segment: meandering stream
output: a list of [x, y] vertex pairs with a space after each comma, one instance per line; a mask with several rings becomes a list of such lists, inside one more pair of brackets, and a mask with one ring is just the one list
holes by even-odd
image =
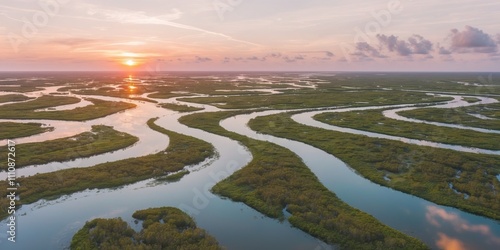
[[[249, 120], [257, 117], [279, 113], [284, 111], [265, 111], [244, 115], [240, 115], [223, 120], [220, 124], [227, 130], [256, 139], [268, 141], [287, 148], [297, 154], [319, 179], [323, 185], [333, 192], [346, 203], [372, 215], [385, 224], [422, 240], [432, 247], [437, 248], [438, 244], [444, 242], [448, 239], [453, 239], [475, 249], [497, 249], [500, 245], [500, 224], [494, 220], [470, 214], [457, 209], [438, 205], [417, 197], [375, 184], [359, 175], [338, 158], [312, 146], [303, 143], [267, 135], [258, 134], [246, 126]], [[303, 117], [310, 117], [317, 112], [309, 112], [293, 116], [294, 120], [309, 125], [308, 120], [304, 122]]]
[[[241, 203], [216, 196], [209, 192], [213, 185], [247, 164], [252, 158], [251, 154], [237, 142], [227, 138], [184, 126], [177, 121], [181, 114], [156, 107], [152, 104], [137, 102], [138, 107], [116, 115], [122, 118], [123, 125], [117, 124], [114, 118], [107, 117], [92, 121], [84, 127], [88, 129], [91, 124], [115, 125], [116, 129], [139, 137], [143, 145], [139, 143], [131, 147], [155, 147], [148, 150], [142, 150], [142, 154], [148, 154], [164, 148], [168, 145], [168, 138], [147, 128], [146, 119], [159, 116], [157, 124], [173, 131], [201, 138], [210, 143], [217, 149], [218, 158], [188, 168], [197, 170], [185, 176], [179, 182], [169, 183], [158, 182], [152, 179], [115, 189], [89, 190], [68, 195], [52, 201], [41, 200], [35, 203], [22, 206], [17, 212], [17, 242], [13, 244], [7, 241], [7, 230], [6, 219], [0, 223], [0, 247], [6, 246], [10, 249], [60, 249], [68, 247], [73, 234], [84, 225], [85, 221], [95, 218], [106, 218], [121, 217], [134, 226], [134, 222], [131, 216], [134, 211], [151, 207], [170, 206], [179, 207], [192, 215], [199, 227], [203, 228], [216, 237], [220, 244], [230, 249], [329, 249], [330, 247], [323, 242], [293, 227], [288, 223], [269, 218]], [[90, 166], [100, 161], [104, 162], [107, 158], [100, 159], [96, 157], [78, 159], [78, 166]], [[135, 102], [130, 100], [95, 96], [100, 99]], [[118, 158], [122, 157], [125, 150], [111, 152]], [[217, 108], [204, 105], [209, 110], [217, 110]], [[56, 171], [47, 164], [49, 172]], [[43, 135], [36, 136], [43, 141]]]
[[[183, 114], [157, 107], [155, 104], [112, 97], [91, 96], [103, 100], [132, 102], [138, 107], [102, 118], [86, 122], [69, 122], [46, 120], [14, 120], [18, 122], [40, 122], [55, 127], [55, 131], [20, 139], [17, 143], [36, 142], [73, 135], [89, 130], [92, 125], [101, 124], [112, 126], [119, 131], [128, 133], [140, 138], [139, 142], [128, 148], [96, 156], [59, 164], [52, 163], [37, 167], [33, 166], [18, 170], [18, 176], [55, 171], [62, 168], [89, 167], [99, 163], [155, 153], [166, 148], [168, 144], [168, 137], [148, 128], [146, 122], [149, 118], [160, 117], [157, 124], [170, 130], [202, 139], [214, 145], [218, 153], [218, 157], [189, 168], [194, 170], [177, 182], [170, 183], [158, 182], [152, 179], [115, 189], [89, 190], [65, 196], [52, 201], [41, 201], [24, 206], [16, 212], [18, 216], [18, 236], [16, 244], [7, 243], [7, 228], [5, 219], [0, 225], [0, 248], [8, 244], [8, 249], [58, 249], [67, 247], [73, 235], [85, 222], [94, 218], [106, 218], [121, 217], [138, 230], [131, 217], [134, 211], [151, 207], [170, 206], [179, 207], [193, 216], [199, 226], [209, 231], [221, 244], [229, 249], [321, 249], [330, 248], [326, 244], [290, 226], [288, 222], [281, 222], [267, 217], [243, 204], [213, 195], [208, 190], [216, 183], [247, 164], [252, 158], [251, 154], [236, 141], [182, 125], [177, 121]], [[221, 121], [221, 125], [227, 129], [256, 139], [269, 141], [288, 148], [299, 155], [324, 185], [349, 205], [373, 215], [383, 223], [422, 240], [432, 247], [448, 239], [455, 239], [478, 249], [493, 249], [500, 247], [500, 226], [497, 221], [463, 212], [456, 209], [437, 205], [428, 201], [375, 184], [358, 175], [339, 159], [323, 151], [303, 143], [255, 133], [246, 126], [247, 122], [254, 117], [282, 112], [278, 111], [266, 111], [245, 115], [241, 115]], [[310, 118], [315, 114], [324, 111], [315, 111], [294, 115], [292, 119], [310, 126], [326, 126]], [[434, 144], [430, 146], [483, 153], [498, 153], [442, 144]], [[205, 108], [202, 112], [220, 110], [210, 105], [188, 104]], [[425, 142], [400, 138], [392, 138], [421, 145]], [[177, 103], [177, 98], [172, 98], [161, 102]], [[54, 92], [58, 87], [46, 88], [46, 92]], [[363, 107], [355, 110], [373, 109], [382, 107]], [[400, 108], [407, 105], [395, 105], [389, 107]], [[364, 135], [365, 131], [349, 131]], [[1, 173], [0, 178], [6, 178], [5, 173]]]

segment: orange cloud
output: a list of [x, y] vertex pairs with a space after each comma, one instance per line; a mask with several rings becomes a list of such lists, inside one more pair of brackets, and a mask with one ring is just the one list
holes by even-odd
[[447, 250], [465, 250], [467, 249], [464, 244], [464, 243], [457, 239], [449, 237], [446, 235], [442, 233], [439, 233], [439, 239], [436, 244], [440, 249]]
[[[457, 232], [465, 232], [478, 233], [483, 235], [496, 244], [500, 244], [500, 238], [496, 236], [491, 232], [491, 228], [486, 225], [476, 225], [472, 224], [465, 220], [459, 217], [457, 214], [448, 212], [446, 210], [439, 208], [435, 206], [428, 206], [427, 208], [426, 219], [433, 225], [437, 227], [441, 227], [440, 219], [442, 222], [450, 224], [454, 227]], [[449, 249], [454, 249], [453, 247]]]

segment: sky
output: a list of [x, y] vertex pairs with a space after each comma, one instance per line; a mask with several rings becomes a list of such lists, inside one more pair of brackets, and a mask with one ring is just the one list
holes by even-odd
[[0, 71], [83, 71], [106, 70], [177, 71], [357, 71], [500, 71], [500, 2], [495, 0], [457, 0], [453, 1], [415, 0], [289, 0], [145, 0], [138, 1], [117, 0], [5, 0], [0, 2]]

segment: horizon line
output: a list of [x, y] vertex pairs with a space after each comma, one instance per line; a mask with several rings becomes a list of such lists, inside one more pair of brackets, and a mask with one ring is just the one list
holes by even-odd
[[192, 70], [150, 71], [134, 71], [112, 70], [0, 70], [0, 73], [11, 73], [34, 72], [38, 73], [42, 72], [61, 73], [83, 72], [106, 73], [106, 72], [121, 73], [125, 73], [129, 74], [134, 73], [147, 73], [151, 74], [158, 73], [175, 73], [180, 72], [207, 73], [211, 72], [224, 73], [238, 73], [242, 72], [257, 73], [263, 72], [268, 73], [347, 73], [413, 73], [500, 73], [500, 71], [433, 71], [398, 71], [372, 70], [348, 70], [338, 71], [316, 70]]

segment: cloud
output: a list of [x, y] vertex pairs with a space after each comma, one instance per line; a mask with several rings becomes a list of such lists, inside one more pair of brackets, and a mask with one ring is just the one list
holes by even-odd
[[268, 56], [270, 57], [275, 58], [279, 58], [283, 55], [280, 53], [273, 53]]
[[247, 57], [246, 60], [251, 61], [265, 61], [266, 59], [264, 57], [262, 58], [255, 56], [250, 56], [252, 57]]
[[426, 218], [428, 222], [437, 227], [442, 227], [442, 225], [449, 225], [453, 226], [454, 230], [458, 232], [473, 233], [480, 234], [487, 237], [487, 239], [495, 244], [500, 244], [500, 238], [495, 235], [491, 230], [489, 226], [481, 224], [474, 224], [470, 223], [456, 214], [435, 206], [427, 206]]
[[447, 250], [466, 250], [467, 248], [463, 242], [458, 239], [452, 238], [442, 233], [440, 233], [438, 234], [439, 238], [436, 243], [436, 244], [440, 249]]
[[260, 46], [260, 45], [250, 42], [236, 39], [228, 35], [218, 32], [216, 32], [196, 27], [179, 23], [173, 21], [181, 18], [184, 13], [177, 9], [172, 9], [170, 13], [164, 15], [158, 16], [148, 16], [144, 11], [115, 10], [99, 9], [94, 6], [90, 6], [87, 11], [89, 15], [102, 17], [110, 21], [122, 23], [161, 25], [182, 29], [196, 31], [203, 33], [212, 35], [222, 37], [228, 40], [256, 46]]
[[290, 63], [296, 62], [301, 60], [305, 60], [306, 58], [306, 57], [302, 55], [298, 55], [296, 56], [283, 56], [282, 58], [285, 62]]
[[356, 52], [351, 55], [359, 56], [365, 58], [373, 57], [376, 58], [386, 58], [386, 56], [382, 55], [380, 52], [380, 51], [373, 47], [369, 44], [365, 42], [358, 42], [356, 45]]
[[328, 57], [333, 57], [334, 55], [335, 54], [329, 51], [325, 51], [325, 55]]
[[422, 36], [418, 35], [414, 35], [407, 40], [412, 48], [413, 54], [422, 54], [426, 55], [430, 53], [431, 52], [433, 48], [433, 43], [428, 40], [424, 39]]
[[97, 42], [93, 39], [79, 38], [56, 38], [58, 39], [53, 39], [48, 41], [48, 43], [60, 45], [73, 46], [84, 45]]
[[195, 62], [198, 63], [203, 63], [212, 61], [212, 59], [208, 57], [204, 57], [196, 56], [195, 58]]
[[335, 56], [333, 52], [329, 51], [300, 51], [297, 53], [305, 53], [318, 54], [322, 54], [326, 57], [333, 57]]
[[433, 43], [420, 35], [413, 35], [406, 40], [400, 39], [394, 35], [376, 34], [378, 44], [374, 46], [366, 42], [358, 42], [351, 50], [350, 56], [355, 56], [361, 60], [372, 60], [378, 58], [388, 58], [387, 54], [396, 53], [394, 54], [412, 59], [411, 55], [424, 55], [423, 59], [428, 59], [432, 58], [431, 53], [433, 50]]
[[441, 55], [449, 55], [453, 53], [449, 50], [439, 45], [438, 46], [438, 53]]
[[407, 56], [411, 54], [411, 51], [406, 42], [402, 40], [399, 40], [397, 36], [392, 35], [388, 36], [381, 34], [379, 34], [376, 36], [380, 44], [391, 52], [396, 52], [400, 55], [403, 56]]
[[451, 50], [455, 52], [462, 53], [495, 53], [497, 50], [498, 44], [493, 40], [492, 36], [486, 33], [479, 29], [470, 26], [466, 26], [464, 31], [460, 31], [456, 29], [451, 30], [450, 39], [451, 37]]
[[377, 38], [382, 47], [385, 48], [391, 52], [395, 52], [401, 56], [409, 56], [414, 54], [427, 55], [433, 50], [433, 46], [432, 42], [426, 39], [420, 35], [414, 35], [410, 37], [407, 41], [401, 40], [396, 36], [392, 35], [389, 36], [381, 34], [377, 34]]
[[274, 52], [276, 53], [273, 53], [266, 55], [263, 57], [265, 60], [270, 59], [278, 59], [282, 57], [282, 54], [280, 53]]

